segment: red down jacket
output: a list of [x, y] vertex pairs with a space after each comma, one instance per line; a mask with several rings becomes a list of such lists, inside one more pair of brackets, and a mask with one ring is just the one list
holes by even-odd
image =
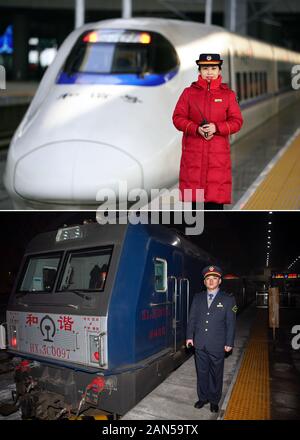
[[[182, 154], [180, 166], [179, 183], [182, 200], [187, 200], [184, 196], [184, 189], [192, 189], [192, 200], [196, 202], [196, 189], [204, 189], [204, 201], [225, 204], [231, 203], [231, 194], [232, 182], [229, 135], [238, 132], [242, 126], [243, 120], [235, 93], [225, 84], [221, 83], [222, 79], [221, 75], [209, 83], [199, 75], [198, 81], [193, 83], [183, 91], [175, 107], [173, 115], [173, 122], [176, 128], [183, 132], [182, 145]], [[208, 141], [198, 134], [198, 127], [204, 118], [210, 123], [214, 123], [217, 130], [212, 139]]]

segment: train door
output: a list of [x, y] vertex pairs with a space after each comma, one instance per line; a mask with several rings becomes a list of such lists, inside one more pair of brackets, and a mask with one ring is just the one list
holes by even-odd
[[172, 347], [175, 352], [176, 350], [176, 339], [177, 341], [176, 332], [176, 321], [175, 316], [176, 312], [176, 308], [175, 304], [177, 299], [178, 291], [178, 280], [176, 276], [172, 275], [171, 274], [168, 278], [168, 295], [169, 301], [171, 305], [171, 312], [169, 317], [168, 336], [168, 346]]
[[173, 337], [174, 351], [177, 351], [185, 340], [186, 336], [186, 327], [188, 315], [189, 291], [189, 280], [181, 276], [183, 273], [183, 257], [180, 253], [175, 253], [174, 256], [176, 270], [179, 275], [175, 284], [175, 279], [173, 279], [174, 284], [173, 295]]
[[188, 319], [189, 310], [190, 292], [190, 283], [188, 278], [182, 278], [179, 280], [179, 284], [181, 303], [181, 312], [182, 334], [182, 339], [185, 340], [186, 336], [186, 330]]
[[153, 297], [153, 301], [151, 304], [152, 310], [151, 315], [151, 319], [157, 323], [156, 327], [151, 330], [151, 338], [155, 339], [161, 343], [161, 348], [170, 347], [172, 346], [171, 333], [172, 335], [172, 293], [178, 280], [173, 280], [168, 274], [169, 269], [167, 260], [156, 256], [154, 260], [155, 270], [155, 293]]

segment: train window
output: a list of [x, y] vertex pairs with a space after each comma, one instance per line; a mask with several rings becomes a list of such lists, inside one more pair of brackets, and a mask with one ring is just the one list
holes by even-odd
[[248, 87], [247, 74], [245, 71], [243, 74], [243, 98], [246, 99], [248, 98]]
[[[179, 59], [175, 50], [171, 43], [164, 37], [158, 33], [154, 32], [144, 32], [138, 31], [101, 29], [96, 31], [87, 31], [80, 36], [70, 53], [57, 80], [58, 83], [101, 83], [101, 81], [109, 82], [109, 78], [103, 76], [106, 75], [126, 75], [130, 74], [146, 80], [147, 75], [156, 74], [165, 74], [178, 68], [179, 63]], [[118, 83], [131, 82], [133, 78], [118, 76]]]
[[268, 93], [268, 89], [267, 76], [267, 72], [263, 72], [263, 82], [264, 92], [267, 93]]
[[237, 94], [238, 100], [241, 100], [242, 98], [242, 90], [241, 79], [241, 75], [238, 71], [236, 74], [236, 82]]
[[278, 82], [278, 87], [279, 91], [282, 91], [287, 90], [291, 88], [291, 67], [288, 63], [282, 62], [278, 62], [277, 66]]
[[251, 71], [249, 74], [249, 86], [250, 90], [249, 97], [252, 98], [254, 96], [253, 91], [253, 74]]
[[57, 255], [50, 256], [41, 256], [33, 257], [29, 258], [26, 265], [25, 274], [22, 279], [20, 288], [17, 290], [20, 292], [28, 292], [32, 293], [45, 292], [52, 292], [56, 278], [58, 268], [61, 256]]
[[166, 292], [167, 290], [167, 261], [163, 259], [157, 258], [155, 258], [154, 266], [155, 276], [155, 291], [158, 292]]
[[264, 94], [265, 93], [264, 84], [264, 77], [263, 72], [260, 72], [259, 76], [260, 84], [260, 88], [261, 94]]
[[59, 290], [64, 292], [77, 290], [90, 291], [103, 291], [106, 283], [110, 262], [112, 252], [112, 248], [105, 248], [107, 249], [102, 249], [83, 251], [78, 251], [70, 252], [67, 258], [60, 284]]
[[260, 95], [259, 84], [259, 73], [257, 72], [255, 72], [255, 95]]

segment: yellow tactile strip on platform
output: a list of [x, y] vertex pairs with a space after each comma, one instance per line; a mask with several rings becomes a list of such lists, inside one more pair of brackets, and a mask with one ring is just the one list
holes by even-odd
[[270, 397], [269, 374], [268, 346], [267, 333], [268, 329], [267, 325], [266, 316], [262, 311], [258, 311], [257, 316], [251, 331], [250, 339], [246, 348], [239, 373], [224, 415], [224, 420], [268, 420], [271, 418], [270, 413]]
[[300, 136], [298, 135], [271, 170], [266, 177], [243, 207], [244, 210], [271, 210], [276, 209], [285, 210], [294, 209], [292, 210], [300, 209]]

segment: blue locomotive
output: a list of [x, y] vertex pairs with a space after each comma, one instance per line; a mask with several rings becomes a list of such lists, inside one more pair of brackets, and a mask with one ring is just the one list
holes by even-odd
[[185, 334], [189, 308], [194, 293], [202, 287], [201, 269], [212, 262], [208, 254], [187, 240], [173, 229], [157, 225], [100, 225], [96, 223], [88, 223], [38, 235], [28, 246], [8, 305], [7, 316], [8, 349], [15, 357], [15, 377], [17, 393], [24, 417], [56, 418], [78, 414], [92, 407], [117, 415], [124, 414], [171, 373], [188, 355], [185, 345]]

